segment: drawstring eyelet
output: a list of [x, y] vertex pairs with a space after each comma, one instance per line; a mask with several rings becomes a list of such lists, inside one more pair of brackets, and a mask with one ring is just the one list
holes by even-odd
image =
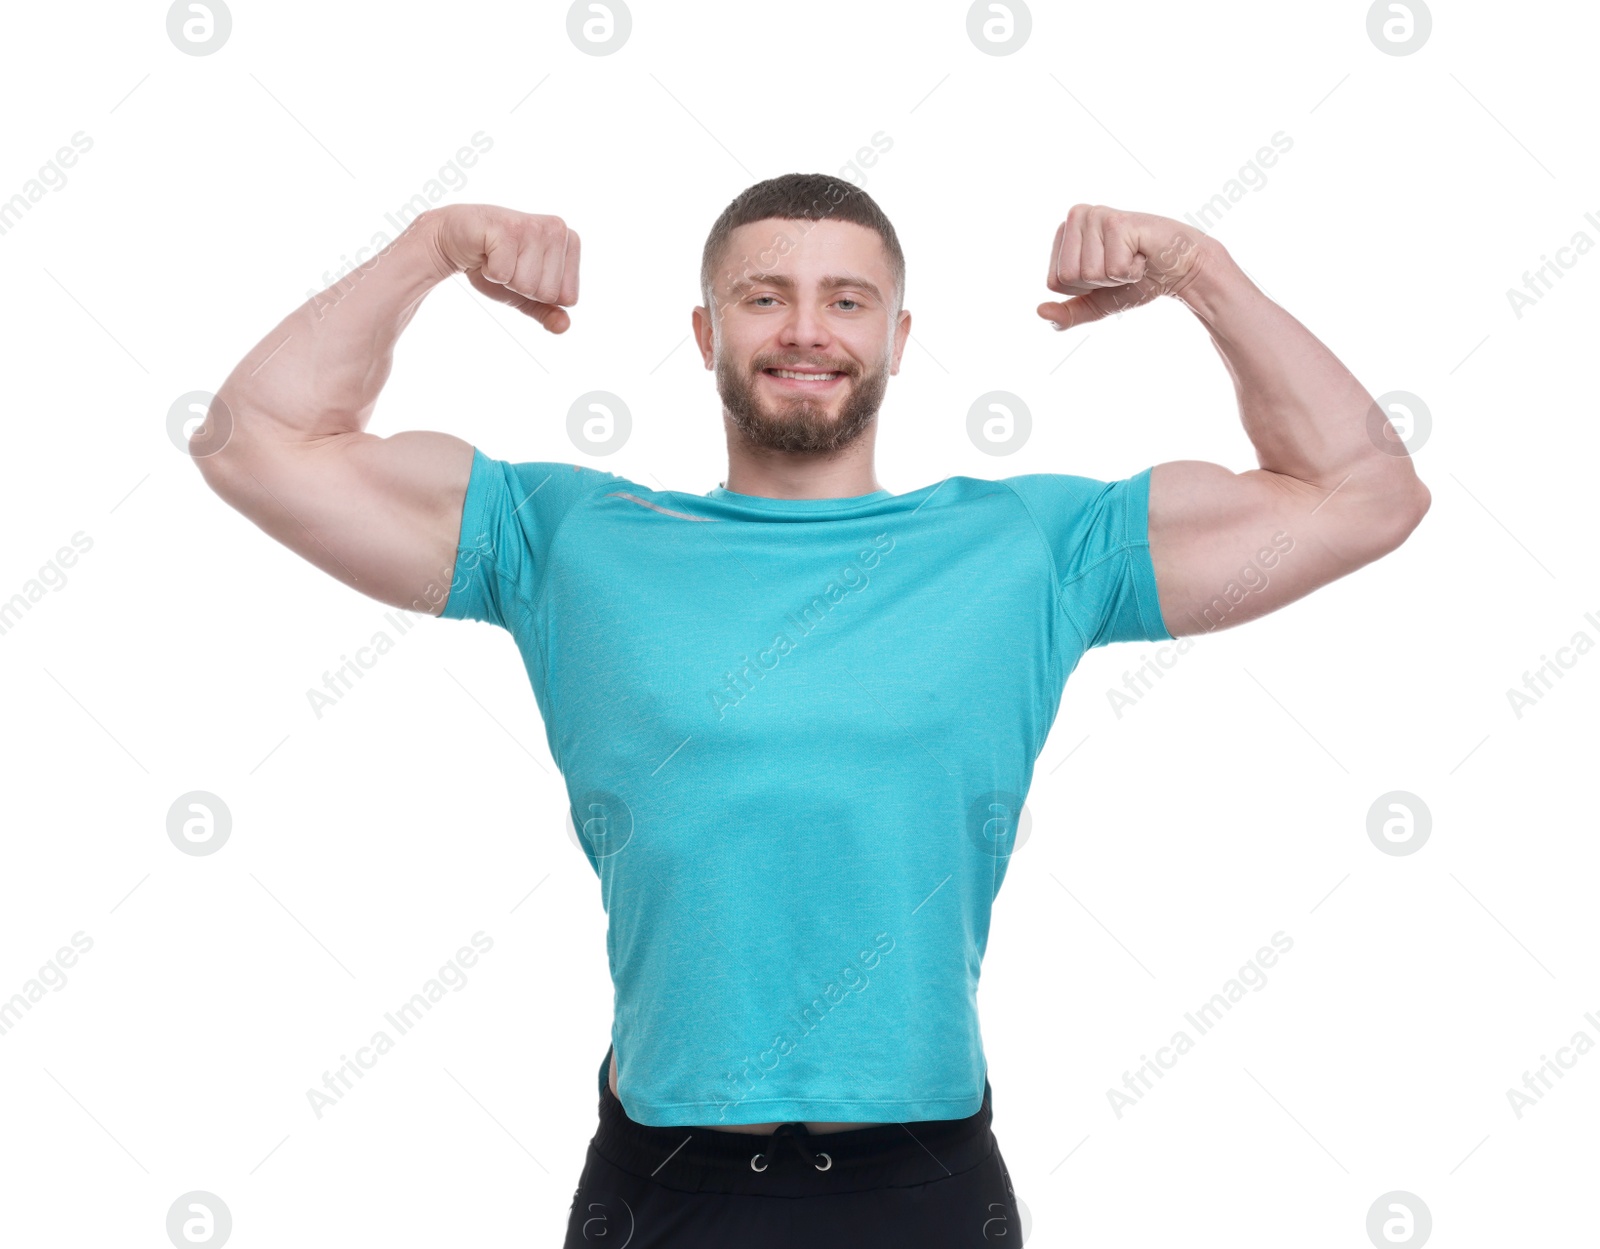
[[[832, 1168], [833, 1162], [831, 1155], [823, 1151], [812, 1152], [804, 1143], [801, 1137], [809, 1135], [801, 1122], [780, 1124], [772, 1135], [766, 1152], [759, 1152], [751, 1156], [750, 1165], [755, 1172], [766, 1172], [775, 1154], [777, 1143], [780, 1137], [786, 1138], [793, 1143], [797, 1152], [814, 1166], [817, 1171], [824, 1172]], [[823, 1161], [818, 1163], [819, 1156]]]

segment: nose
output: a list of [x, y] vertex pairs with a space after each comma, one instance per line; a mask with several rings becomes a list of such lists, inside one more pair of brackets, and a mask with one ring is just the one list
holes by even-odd
[[779, 329], [779, 342], [786, 347], [814, 350], [826, 347], [832, 340], [824, 319], [813, 306], [804, 301], [796, 300], [791, 305], [791, 309]]

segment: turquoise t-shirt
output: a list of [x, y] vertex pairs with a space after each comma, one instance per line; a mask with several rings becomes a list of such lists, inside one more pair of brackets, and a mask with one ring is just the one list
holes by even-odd
[[987, 1071], [975, 1001], [993, 901], [1005, 876], [1020, 810], [1069, 674], [1088, 648], [1116, 641], [1167, 640], [1148, 549], [1148, 469], [1121, 481], [1038, 473], [993, 480], [956, 476], [908, 493], [789, 501], [713, 489], [703, 496], [656, 490], [608, 472], [566, 463], [498, 461], [475, 449], [450, 593], [442, 615], [499, 624], [516, 638], [607, 914], [619, 1099], [631, 1119], [654, 1126], [805, 1120], [887, 1122], [968, 1117], [980, 1108]]

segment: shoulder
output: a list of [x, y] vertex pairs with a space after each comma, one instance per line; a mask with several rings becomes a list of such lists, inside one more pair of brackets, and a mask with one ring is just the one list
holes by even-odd
[[581, 493], [605, 484], [625, 481], [620, 476], [607, 470], [571, 462], [534, 460], [524, 461], [501, 460], [484, 457], [488, 467], [504, 474], [510, 479], [533, 490], [549, 487], [564, 493]]
[[1127, 486], [1135, 478], [1109, 479], [1077, 474], [1036, 472], [997, 479], [996, 484], [1005, 486], [1029, 502], [1037, 501], [1058, 505], [1089, 506], [1114, 488]]
[[607, 470], [565, 461], [515, 460], [497, 458], [475, 448], [470, 484], [486, 494], [498, 495], [504, 504], [520, 513], [530, 508], [537, 513], [566, 509], [607, 489], [640, 489], [636, 484]]
[[1130, 536], [1142, 528], [1142, 517], [1148, 508], [1151, 466], [1127, 477], [1106, 478], [1060, 473], [1033, 473], [1004, 478], [999, 481], [1017, 495], [1040, 524], [1052, 529], [1106, 528], [1121, 536]]

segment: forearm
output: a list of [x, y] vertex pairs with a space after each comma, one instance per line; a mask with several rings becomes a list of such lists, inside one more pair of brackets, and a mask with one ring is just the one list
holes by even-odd
[[1234, 381], [1241, 419], [1262, 469], [1299, 480], [1337, 494], [1355, 513], [1380, 519], [1386, 509], [1406, 511], [1428, 498], [1404, 447], [1376, 407], [1373, 397], [1326, 346], [1284, 309], [1267, 297], [1213, 239], [1204, 246], [1199, 272], [1178, 296], [1206, 327]]
[[425, 213], [377, 256], [289, 314], [238, 363], [218, 390], [231, 424], [225, 447], [201, 463], [224, 471], [285, 444], [299, 444], [364, 430], [391, 369], [395, 343], [429, 290], [455, 270], [438, 249], [435, 214]]

